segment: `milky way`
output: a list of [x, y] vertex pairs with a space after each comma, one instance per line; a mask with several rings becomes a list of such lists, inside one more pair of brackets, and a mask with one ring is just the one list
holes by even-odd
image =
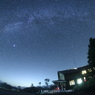
[[87, 65], [87, 56], [89, 40], [90, 37], [95, 37], [95, 0], [1, 0], [0, 3], [0, 80], [10, 83], [12, 85], [19, 86], [17, 85], [24, 86], [30, 86], [32, 82], [35, 86], [40, 85], [37, 83], [42, 82], [42, 85], [45, 85], [44, 81], [45, 77], [50, 79], [50, 84], [52, 84], [52, 80], [57, 80], [57, 72], [58, 70], [62, 70], [69, 69], [82, 66]]

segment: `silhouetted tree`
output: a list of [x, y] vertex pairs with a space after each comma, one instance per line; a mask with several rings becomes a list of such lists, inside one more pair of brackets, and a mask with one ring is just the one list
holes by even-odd
[[6, 83], [0, 83], [0, 87], [3, 87], [7, 89], [12, 89], [12, 86]]
[[88, 49], [89, 47], [88, 52], [88, 63], [90, 67], [91, 68], [95, 67], [95, 38], [90, 38], [89, 41]]
[[51, 80], [47, 78], [45, 79], [45, 83], [48, 87], [48, 82]]
[[89, 41], [90, 42], [88, 46], [89, 47], [88, 54], [88, 62], [91, 67], [94, 67], [95, 65], [95, 38], [93, 39], [94, 38], [90, 38]]
[[39, 86], [41, 86], [41, 82], [39, 82]]
[[18, 86], [18, 91], [21, 91], [21, 86]]
[[45, 82], [46, 86], [48, 86], [48, 84], [49, 83]]
[[34, 87], [33, 83], [32, 82], [31, 87]]

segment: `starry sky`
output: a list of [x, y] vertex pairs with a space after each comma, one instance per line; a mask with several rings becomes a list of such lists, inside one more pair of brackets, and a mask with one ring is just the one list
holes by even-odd
[[89, 40], [90, 37], [95, 38], [95, 0], [0, 0], [0, 80], [8, 83], [15, 86], [31, 86], [31, 82], [32, 83], [36, 86], [40, 84], [37, 83], [41, 82], [43, 86], [44, 84], [45, 86], [44, 78], [49, 78], [50, 79], [50, 83], [51, 85], [53, 80], [57, 80], [57, 71], [69, 69], [77, 67], [80, 67], [88, 64], [87, 61], [87, 56]]

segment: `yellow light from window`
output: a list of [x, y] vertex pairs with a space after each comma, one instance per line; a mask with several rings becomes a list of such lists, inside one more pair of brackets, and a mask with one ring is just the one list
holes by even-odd
[[95, 70], [95, 67], [93, 67], [93, 70]]
[[83, 69], [82, 74], [86, 74], [87, 73], [85, 69], [84, 71]]
[[92, 70], [90, 69], [87, 70], [90, 72], [92, 72]]
[[69, 81], [70, 86], [75, 85], [75, 81], [74, 80], [70, 80], [72, 81]]

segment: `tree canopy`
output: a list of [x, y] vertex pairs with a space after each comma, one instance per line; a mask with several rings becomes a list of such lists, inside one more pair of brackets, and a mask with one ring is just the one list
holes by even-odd
[[88, 63], [90, 67], [95, 67], [95, 38], [91, 38], [90, 37], [89, 42], [88, 49], [89, 47], [88, 52]]
[[47, 78], [45, 79], [45, 83], [48, 87], [48, 82], [51, 80]]

